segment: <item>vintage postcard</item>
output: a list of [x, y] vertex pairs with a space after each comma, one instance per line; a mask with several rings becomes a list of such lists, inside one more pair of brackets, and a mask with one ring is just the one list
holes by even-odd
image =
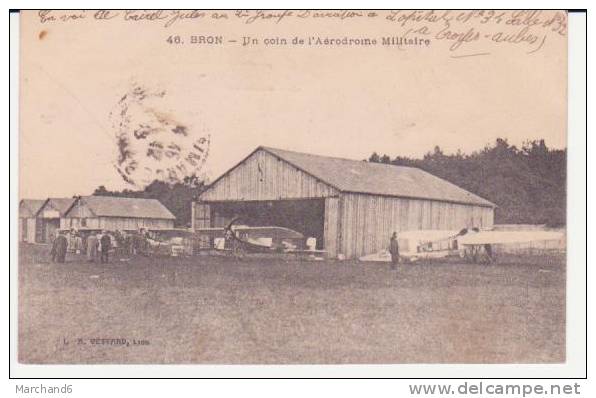
[[18, 360], [21, 364], [558, 364], [566, 363], [567, 137], [567, 11], [478, 10], [29, 10], [20, 13]]

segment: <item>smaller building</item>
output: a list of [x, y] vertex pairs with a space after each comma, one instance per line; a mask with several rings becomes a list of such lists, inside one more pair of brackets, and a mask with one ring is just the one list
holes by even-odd
[[36, 214], [35, 242], [42, 243], [51, 243], [57, 232], [61, 225], [61, 220], [64, 216], [66, 212], [72, 205], [75, 201], [75, 198], [47, 198]]
[[33, 243], [35, 242], [36, 226], [36, 215], [46, 200], [22, 199], [19, 203], [19, 241]]
[[137, 231], [142, 228], [149, 230], [173, 229], [175, 217], [162, 203], [155, 199], [99, 196], [78, 197], [66, 211], [60, 222], [60, 229], [94, 230], [125, 231]]

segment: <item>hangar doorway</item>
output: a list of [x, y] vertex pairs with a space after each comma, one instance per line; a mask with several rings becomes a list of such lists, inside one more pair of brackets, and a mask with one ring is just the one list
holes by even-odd
[[245, 201], [210, 203], [212, 227], [223, 227], [236, 217], [241, 217], [238, 223], [253, 226], [276, 226], [288, 228], [300, 232], [306, 237], [316, 237], [316, 248], [320, 250], [324, 249], [325, 199], [301, 199], [296, 200], [254, 201]]

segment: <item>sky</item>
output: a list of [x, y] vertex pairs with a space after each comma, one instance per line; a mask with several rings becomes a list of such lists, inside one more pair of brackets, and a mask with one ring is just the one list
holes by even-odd
[[[59, 21], [64, 12], [51, 13], [58, 20], [41, 22], [38, 12], [32, 11], [21, 15], [19, 173], [20, 198], [41, 198], [91, 194], [100, 184], [110, 189], [134, 188], [126, 184], [113, 166], [119, 157], [116, 137], [118, 120], [119, 100], [135, 85], [166, 94], [143, 105], [154, 114], [165, 115], [185, 127], [190, 138], [210, 137], [209, 155], [201, 172], [212, 180], [260, 145], [346, 158], [365, 159], [374, 151], [395, 156], [421, 156], [438, 144], [446, 152], [477, 150], [501, 137], [518, 146], [531, 139], [545, 139], [549, 147], [566, 147], [567, 105], [567, 36], [539, 26], [525, 27], [469, 23], [452, 24], [447, 31], [436, 23], [409, 22], [403, 26], [378, 18], [362, 19], [320, 18], [261, 20], [248, 24], [243, 18], [179, 20], [166, 27], [167, 19], [153, 21], [126, 19], [120, 14], [107, 21], [94, 21], [88, 13], [81, 20]], [[418, 35], [430, 39], [429, 46], [264, 46], [264, 39], [304, 37], [356, 38], [410, 35], [424, 26], [429, 33]], [[190, 44], [192, 36], [223, 36], [223, 45]], [[482, 38], [476, 41], [462, 42], [455, 51], [449, 48], [471, 30]], [[242, 37], [258, 38], [259, 45], [241, 46]], [[169, 36], [181, 36], [182, 44], [168, 43]], [[142, 114], [131, 123], [144, 123]], [[144, 165], [144, 151], [136, 159]], [[540, 15], [543, 22], [553, 15]]]

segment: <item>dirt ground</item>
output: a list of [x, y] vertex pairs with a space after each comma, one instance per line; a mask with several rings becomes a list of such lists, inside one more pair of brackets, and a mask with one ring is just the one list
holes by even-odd
[[501, 258], [498, 264], [488, 265], [463, 264], [451, 261], [401, 266], [397, 272], [390, 271], [387, 264], [331, 261], [316, 262], [270, 258], [247, 258], [241, 261], [223, 257], [201, 256], [190, 258], [134, 258], [129, 261], [112, 260], [108, 265], [88, 264], [82, 256], [68, 255], [66, 264], [53, 264], [48, 259], [49, 247], [23, 244], [20, 249], [19, 284], [19, 360], [23, 363], [194, 363], [230, 364], [451, 363], [556, 363], [565, 361], [565, 261], [563, 255]]

